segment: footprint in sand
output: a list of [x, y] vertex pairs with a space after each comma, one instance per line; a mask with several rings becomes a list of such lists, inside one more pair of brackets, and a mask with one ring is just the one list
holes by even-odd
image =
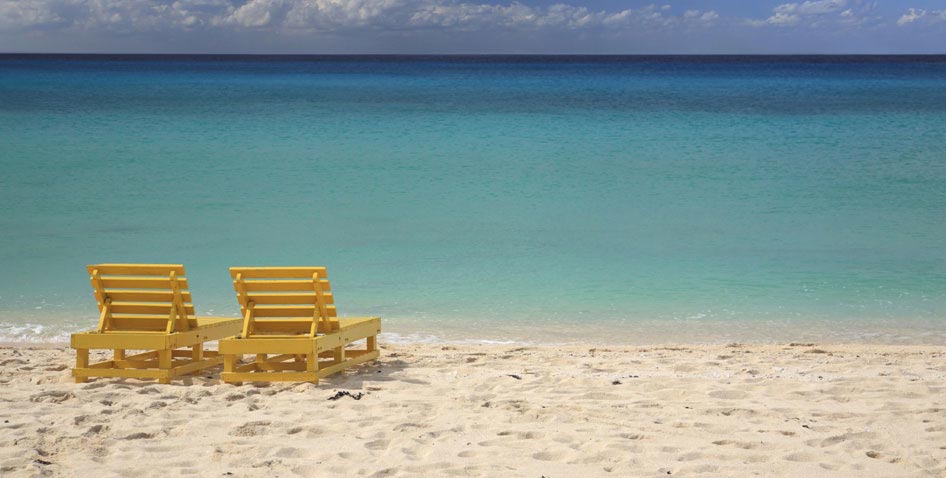
[[531, 456], [535, 459], [541, 461], [555, 461], [560, 460], [563, 456], [560, 452], [545, 451], [542, 452], [535, 453]]
[[378, 439], [380, 440], [375, 440], [365, 443], [365, 448], [370, 450], [377, 451], [387, 449], [390, 444], [391, 440], [383, 439]]
[[273, 455], [280, 458], [304, 458], [306, 455], [305, 451], [299, 448], [291, 447], [284, 447], [277, 450]]
[[44, 392], [33, 395], [28, 399], [32, 402], [62, 403], [75, 397], [73, 393], [67, 391], [55, 390]]
[[715, 445], [722, 446], [734, 446], [743, 449], [754, 449], [758, 447], [756, 444], [748, 442], [744, 442], [732, 440], [718, 440], [718, 441], [711, 442]]
[[430, 426], [425, 424], [419, 423], [408, 423], [403, 423], [396, 426], [392, 429], [396, 432], [403, 432], [420, 429], [427, 428]]
[[818, 456], [811, 453], [803, 452], [799, 452], [797, 453], [793, 453], [785, 456], [784, 458], [786, 461], [799, 462], [812, 462], [817, 460]]
[[267, 421], [253, 421], [237, 427], [233, 429], [230, 433], [231, 436], [242, 436], [244, 437], [261, 435], [265, 433], [267, 427], [271, 425], [271, 422]]
[[745, 398], [748, 394], [746, 392], [738, 390], [718, 390], [714, 391], [710, 391], [708, 395], [713, 398], [731, 400], [741, 399]]

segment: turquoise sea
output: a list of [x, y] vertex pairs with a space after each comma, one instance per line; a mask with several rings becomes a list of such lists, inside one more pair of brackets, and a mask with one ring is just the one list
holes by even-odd
[[97, 315], [84, 265], [99, 262], [184, 262], [199, 314], [238, 315], [227, 269], [231, 265], [328, 265], [342, 315], [381, 314], [389, 340], [609, 341], [622, 342], [819, 340], [946, 343], [946, 57], [508, 57], [62, 56], [0, 55], [0, 341], [49, 341], [94, 325]]

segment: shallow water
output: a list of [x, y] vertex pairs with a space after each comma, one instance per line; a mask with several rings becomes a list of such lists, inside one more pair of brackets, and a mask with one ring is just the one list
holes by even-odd
[[381, 314], [388, 330], [407, 337], [446, 336], [458, 339], [551, 340], [564, 336], [632, 339], [663, 330], [654, 340], [688, 334], [766, 340], [819, 329], [851, 341], [897, 333], [919, 342], [946, 342], [946, 59], [942, 57], [630, 57], [84, 57], [0, 56], [0, 203], [0, 264], [0, 340], [46, 340], [94, 324], [96, 313], [84, 266], [96, 262], [184, 262], [200, 314], [238, 314], [226, 267], [233, 265], [327, 265], [342, 314]]

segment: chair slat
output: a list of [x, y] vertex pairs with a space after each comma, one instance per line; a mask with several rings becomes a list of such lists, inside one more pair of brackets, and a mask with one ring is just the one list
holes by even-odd
[[[312, 290], [311, 273], [308, 279], [304, 280], [293, 279], [291, 280], [262, 280], [258, 279], [254, 280], [244, 280], [244, 286], [248, 292], [254, 291], [265, 292], [298, 291], [305, 291], [307, 292]], [[330, 281], [326, 279], [320, 279], [323, 291], [327, 291], [331, 289]]]
[[[173, 301], [174, 295], [172, 291], [156, 290], [140, 290], [118, 289], [105, 289], [106, 295], [114, 301], [135, 302], [165, 302], [169, 303]], [[191, 302], [191, 293], [188, 291], [182, 291], [181, 296], [185, 302]]]
[[[280, 294], [264, 293], [248, 293], [247, 298], [257, 304], [282, 304], [286, 305], [291, 304], [309, 304], [314, 305], [316, 302], [316, 297], [314, 293], [300, 293], [296, 294], [284, 293]], [[333, 295], [330, 293], [324, 293], [323, 296], [326, 303], [330, 304], [334, 303]]]
[[312, 274], [317, 273], [320, 278], [327, 278], [327, 269], [324, 267], [230, 267], [231, 278], [236, 278], [237, 274], [242, 274], [244, 280], [259, 278], [272, 278], [295, 279], [307, 278], [311, 280]]
[[[105, 276], [101, 278], [104, 288], [115, 289], [162, 289], [171, 290], [171, 282], [169, 277], [125, 277]], [[188, 289], [187, 278], [180, 277], [178, 281], [182, 289]]]
[[263, 319], [257, 320], [254, 324], [255, 332], [260, 333], [270, 332], [308, 334], [314, 319], [308, 318], [294, 318], [292, 319]]
[[158, 331], [162, 331], [166, 329], [168, 317], [163, 315], [149, 316], [136, 315], [132, 316], [112, 316], [111, 321], [113, 328], [125, 331], [139, 330]]
[[[253, 308], [256, 317], [313, 317], [315, 309], [314, 305], [309, 306], [303, 305], [260, 305]], [[329, 317], [335, 317], [335, 306], [330, 305], [326, 307]]]
[[[126, 302], [112, 301], [112, 310], [113, 314], [133, 314], [137, 313], [144, 314], [157, 314], [164, 313], [169, 314], [174, 306], [172, 302]], [[184, 307], [188, 316], [193, 316], [194, 312], [194, 308], [192, 304], [185, 304]]]
[[178, 275], [184, 275], [184, 266], [180, 264], [98, 264], [86, 266], [90, 275], [96, 268], [103, 275], [140, 275], [144, 276], [151, 275], [169, 276], [170, 272], [174, 271]]

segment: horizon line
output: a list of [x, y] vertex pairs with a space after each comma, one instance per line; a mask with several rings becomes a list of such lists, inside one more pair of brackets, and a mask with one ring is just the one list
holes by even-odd
[[149, 53], [137, 52], [133, 53], [127, 52], [32, 52], [25, 51], [10, 52], [0, 51], [0, 55], [8, 56], [13, 55], [85, 56], [297, 56], [354, 57], [358, 56], [387, 57], [403, 57], [407, 56], [418, 57], [432, 56], [473, 57], [519, 56], [568, 57], [692, 57], [700, 56], [707, 57], [797, 57], [801, 56], [816, 57], [837, 57], [841, 56], [866, 57], [946, 56], [946, 51], [939, 53], [235, 53], [231, 52], [223, 53], [202, 52], [198, 53], [172, 52]]

